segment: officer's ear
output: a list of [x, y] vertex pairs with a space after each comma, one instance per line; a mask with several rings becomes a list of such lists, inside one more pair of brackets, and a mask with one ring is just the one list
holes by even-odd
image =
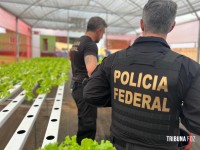
[[175, 20], [171, 27], [169, 31], [170, 32], [173, 30], [176, 24]]
[[144, 31], [144, 23], [142, 18], [140, 21], [140, 26], [142, 31]]

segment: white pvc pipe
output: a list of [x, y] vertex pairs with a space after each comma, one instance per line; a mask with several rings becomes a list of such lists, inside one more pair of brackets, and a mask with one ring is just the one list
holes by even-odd
[[7, 145], [4, 150], [22, 150], [31, 131], [34, 124], [36, 120], [42, 105], [43, 101], [44, 101], [47, 94], [41, 94], [40, 96], [39, 94], [35, 101], [32, 105], [28, 112], [15, 132]]
[[60, 120], [62, 104], [64, 91], [64, 84], [63, 86], [59, 86], [57, 92], [53, 107], [52, 106], [52, 110], [48, 124], [48, 125], [44, 138], [42, 146], [43, 147], [48, 144], [51, 143], [57, 142], [59, 129]]
[[0, 128], [5, 122], [12, 114], [19, 106], [24, 100], [25, 98], [25, 91], [22, 91], [19, 95], [8, 104], [0, 113]]

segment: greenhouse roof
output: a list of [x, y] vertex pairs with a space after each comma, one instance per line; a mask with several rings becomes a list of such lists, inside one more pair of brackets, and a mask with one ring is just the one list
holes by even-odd
[[[54, 29], [76, 31], [85, 31], [86, 25], [90, 17], [95, 16], [99, 16], [105, 19], [108, 24], [107, 33], [112, 34], [136, 34], [140, 32], [139, 27], [139, 22], [141, 18], [142, 13], [142, 9], [148, 0], [0, 0], [0, 7], [1, 7], [10, 12], [19, 18], [23, 20], [33, 28], [41, 28]], [[200, 17], [200, 0], [175, 0], [178, 5], [178, 9], [177, 16], [176, 20], [178, 24], [195, 20], [198, 20]]]

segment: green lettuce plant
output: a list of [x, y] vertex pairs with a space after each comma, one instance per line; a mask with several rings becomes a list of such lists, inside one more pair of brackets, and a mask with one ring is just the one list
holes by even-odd
[[65, 139], [66, 140], [59, 145], [58, 143], [51, 143], [47, 145], [43, 148], [39, 148], [38, 150], [116, 150], [116, 149], [111, 142], [107, 140], [106, 141], [102, 140], [99, 144], [97, 141], [90, 139], [86, 138], [82, 140], [81, 145], [78, 144], [76, 140], [76, 136], [72, 136], [71, 139], [68, 135]]

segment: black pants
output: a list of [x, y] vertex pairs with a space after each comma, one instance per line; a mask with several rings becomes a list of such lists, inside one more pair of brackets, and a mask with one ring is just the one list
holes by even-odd
[[95, 139], [96, 131], [96, 125], [97, 111], [97, 107], [92, 106], [87, 103], [83, 100], [83, 87], [81, 83], [74, 82], [72, 90], [72, 95], [76, 103], [78, 110], [78, 124], [77, 139], [77, 143], [80, 144], [81, 144], [82, 139], [86, 138]]

